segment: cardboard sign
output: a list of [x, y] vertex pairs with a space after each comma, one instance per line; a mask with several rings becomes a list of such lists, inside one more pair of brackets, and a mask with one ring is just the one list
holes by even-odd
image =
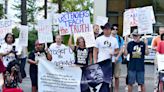
[[24, 26], [22, 25], [20, 29], [19, 38], [19, 43], [22, 47], [23, 46], [27, 47], [28, 45], [28, 26]]

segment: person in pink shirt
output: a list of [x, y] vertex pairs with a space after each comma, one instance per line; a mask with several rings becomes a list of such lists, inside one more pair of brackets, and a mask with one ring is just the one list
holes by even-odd
[[[163, 54], [164, 56], [164, 32], [161, 36], [161, 40], [158, 44], [157, 48], [157, 52], [160, 54]], [[160, 88], [159, 86], [159, 92], [163, 92], [164, 91], [163, 88], [164, 85], [163, 84], [162, 77], [163, 79], [164, 74], [159, 72], [159, 80], [160, 78], [159, 84]]]
[[158, 43], [157, 50], [159, 54], [164, 54], [164, 32], [161, 36], [161, 41]]

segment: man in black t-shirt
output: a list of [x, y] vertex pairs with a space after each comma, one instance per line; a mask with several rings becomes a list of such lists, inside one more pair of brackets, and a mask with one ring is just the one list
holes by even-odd
[[132, 92], [132, 86], [135, 82], [136, 81], [140, 86], [141, 84], [141, 92], [145, 92], [144, 79], [145, 81], [144, 76], [145, 71], [144, 66], [144, 56], [149, 54], [147, 43], [146, 38], [144, 42], [140, 41], [140, 37], [141, 35], [139, 34], [137, 29], [134, 29], [133, 34], [132, 32], [133, 37], [133, 41], [129, 42], [126, 46], [126, 43], [125, 46], [127, 49], [125, 51], [125, 55], [130, 54], [130, 59], [128, 65], [128, 92]]

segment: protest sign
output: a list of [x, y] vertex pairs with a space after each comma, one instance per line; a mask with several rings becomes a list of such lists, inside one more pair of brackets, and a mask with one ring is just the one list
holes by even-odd
[[129, 35], [130, 33], [130, 11], [128, 9], [125, 13], [124, 11], [123, 18], [123, 36]]
[[[154, 12], [152, 6], [145, 6], [147, 7], [137, 8], [127, 9], [124, 13], [123, 32], [123, 36], [131, 34], [130, 33], [130, 28], [136, 26], [138, 26], [139, 33], [143, 34], [144, 33], [153, 33], [152, 24], [156, 23], [155, 22]], [[145, 20], [142, 20], [143, 19]], [[147, 23], [149, 24], [146, 24]]]
[[80, 11], [76, 12], [71, 12], [61, 13], [59, 19], [58, 17], [59, 25], [59, 31], [60, 35], [66, 35], [78, 32], [82, 32], [91, 31], [89, 30], [90, 20], [90, 15], [89, 11]]
[[40, 43], [48, 43], [53, 42], [52, 28], [52, 25], [50, 20], [46, 19], [44, 20], [40, 20], [38, 23], [38, 29], [37, 27], [38, 35], [38, 39]]
[[149, 11], [149, 13], [151, 16], [152, 23], [155, 24], [156, 22], [155, 18], [154, 11], [152, 6], [148, 6], [141, 8], [144, 9], [148, 11]]
[[71, 48], [67, 47], [57, 48], [56, 47], [49, 49], [49, 50], [52, 56], [52, 60], [51, 61], [57, 65], [70, 65], [74, 64], [75, 61], [74, 54]]
[[12, 31], [12, 21], [11, 20], [3, 19], [1, 20], [0, 21], [0, 43], [2, 43], [6, 34], [9, 33], [13, 32]]
[[140, 34], [144, 34], [153, 33], [153, 27], [151, 17], [150, 11], [149, 11], [145, 9], [139, 9], [138, 12], [138, 33]]
[[[96, 43], [94, 35], [94, 32], [92, 31], [89, 32], [79, 33], [74, 34], [74, 42], [76, 43], [77, 38], [79, 37], [83, 37], [85, 41], [86, 47], [94, 47]], [[92, 28], [91, 30], [93, 30]]]
[[164, 55], [162, 54], [157, 53], [157, 61], [158, 67], [158, 71], [164, 70], [164, 58], [163, 60]]
[[40, 61], [38, 65], [38, 92], [81, 92], [80, 89], [81, 72], [81, 71], [80, 67], [75, 67], [63, 66], [62, 68], [55, 65], [53, 63], [41, 58], [39, 61]]
[[111, 84], [112, 76], [111, 62], [99, 62], [99, 63], [83, 67], [73, 66], [66, 66], [60, 67], [55, 65], [51, 62], [50, 62], [45, 59], [41, 58], [39, 59], [38, 70], [38, 91], [41, 92], [93, 92], [93, 86], [95, 85], [100, 86], [97, 88], [97, 92], [109, 92], [109, 85]]
[[23, 26], [22, 24], [20, 28], [19, 39], [19, 45], [27, 47], [28, 45], [28, 26]]

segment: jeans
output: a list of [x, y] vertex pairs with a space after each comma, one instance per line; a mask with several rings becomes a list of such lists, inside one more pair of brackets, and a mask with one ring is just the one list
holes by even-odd
[[21, 58], [20, 61], [20, 70], [22, 78], [25, 78], [26, 76], [25, 68], [26, 60], [28, 58], [24, 57], [26, 58]]

